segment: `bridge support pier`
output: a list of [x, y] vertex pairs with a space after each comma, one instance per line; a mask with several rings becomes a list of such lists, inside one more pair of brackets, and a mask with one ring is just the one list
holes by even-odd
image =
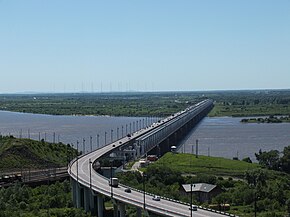
[[96, 216], [100, 217], [103, 217], [104, 209], [103, 211], [104, 207], [104, 203], [102, 195], [97, 195], [97, 200], [98, 210], [97, 214], [99, 214]]
[[114, 217], [118, 217], [118, 208], [117, 204], [114, 204], [114, 208], [113, 206], [114, 211], [113, 215]]
[[125, 217], [125, 204], [121, 203], [118, 204], [118, 209], [120, 213], [120, 217]]
[[72, 194], [72, 198], [73, 204], [76, 208], [77, 202], [77, 193], [76, 195], [77, 187], [77, 182], [75, 181], [71, 178], [70, 181], [71, 179]]
[[72, 195], [73, 203], [76, 208], [81, 208], [81, 187], [76, 181], [72, 179], [71, 181], [72, 185]]
[[86, 212], [90, 212], [91, 210], [90, 203], [91, 197], [90, 193], [91, 193], [89, 188], [84, 188], [84, 208]]
[[136, 212], [137, 210], [137, 217], [141, 217], [142, 215], [142, 213], [141, 208], [137, 207], [136, 210], [137, 208]]

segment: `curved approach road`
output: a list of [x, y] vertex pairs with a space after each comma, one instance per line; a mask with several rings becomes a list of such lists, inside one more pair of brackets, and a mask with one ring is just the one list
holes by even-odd
[[[124, 145], [130, 141], [135, 139], [139, 137], [176, 117], [170, 116], [162, 121], [161, 123], [156, 123], [147, 128], [134, 133], [131, 137], [125, 137], [118, 140], [110, 144], [100, 148], [90, 153], [83, 155], [71, 162], [69, 166], [68, 172], [71, 177], [83, 186], [108, 197], [111, 197], [111, 188], [108, 183], [108, 179], [101, 175], [96, 172], [92, 167], [92, 163], [90, 162], [95, 162], [103, 156]], [[189, 206], [181, 203], [177, 201], [168, 200], [163, 198], [159, 201], [152, 200], [152, 195], [146, 194], [145, 197], [146, 205], [146, 209], [154, 213], [159, 214], [163, 216], [170, 216], [187, 217], [191, 216]], [[125, 204], [129, 204], [133, 205], [137, 207], [143, 208], [144, 204], [144, 196], [143, 192], [132, 190], [131, 193], [127, 193], [124, 191], [127, 187], [123, 185], [119, 185], [117, 188], [113, 188], [113, 198]], [[210, 211], [199, 208], [197, 211], [192, 211], [193, 216], [199, 217], [214, 216], [212, 217], [220, 216], [224, 216], [224, 215]], [[177, 116], [183, 112], [176, 113]], [[91, 170], [91, 176], [89, 175]], [[91, 185], [89, 184], [91, 179]]]

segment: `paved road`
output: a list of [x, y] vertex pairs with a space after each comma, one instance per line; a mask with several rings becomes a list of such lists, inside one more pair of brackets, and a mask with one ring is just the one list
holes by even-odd
[[[174, 117], [166, 118], [164, 122], [154, 124], [154, 126], [141, 130], [132, 135], [131, 138], [125, 137], [113, 143], [103, 147], [90, 153], [80, 156], [78, 160], [73, 162], [69, 168], [68, 171], [71, 177], [78, 181], [83, 185], [89, 188], [90, 186], [90, 166], [91, 168], [91, 172], [92, 188], [93, 190], [109, 197], [110, 197], [111, 193], [111, 188], [108, 183], [108, 179], [102, 176], [93, 170], [89, 162], [90, 158], [92, 162], [97, 160], [106, 154], [114, 149], [118, 149], [120, 145], [121, 146], [127, 143], [128, 141], [133, 140], [163, 124], [173, 118], [176, 118], [176, 114]], [[186, 205], [179, 202], [176, 202], [161, 198], [160, 202], [152, 200], [152, 195], [146, 194], [145, 198], [146, 204], [146, 209], [155, 213], [167, 216], [171, 216], [186, 217], [190, 216], [189, 205]], [[117, 188], [113, 188], [113, 198], [119, 201], [139, 207], [143, 208], [144, 202], [143, 193], [132, 189], [131, 193], [127, 193], [123, 190], [128, 187], [121, 185]], [[199, 208], [198, 211], [193, 211], [193, 216], [199, 217], [214, 216], [212, 217], [220, 216], [224, 216], [224, 215], [205, 210]]]

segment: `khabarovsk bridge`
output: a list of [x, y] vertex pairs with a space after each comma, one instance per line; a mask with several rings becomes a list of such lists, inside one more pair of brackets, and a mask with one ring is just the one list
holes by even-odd
[[[120, 184], [116, 188], [109, 185], [109, 176], [106, 177], [100, 173], [99, 162], [103, 159], [117, 159], [118, 157], [127, 161], [139, 159], [149, 153], [154, 153], [159, 156], [169, 151], [171, 146], [176, 144], [182, 138], [206, 116], [213, 107], [213, 100], [205, 100], [198, 103], [155, 123], [132, 134], [124, 137], [112, 143], [97, 149], [89, 153], [77, 157], [69, 164], [68, 171], [71, 178], [73, 201], [75, 207], [80, 208], [84, 208], [86, 212], [90, 212], [99, 217], [105, 217], [104, 210], [104, 199], [107, 197], [113, 201], [114, 209], [114, 217], [126, 217], [126, 212], [125, 205], [131, 205], [137, 208], [137, 217], [141, 217], [143, 211], [147, 216], [151, 213], [163, 216], [176, 216], [180, 217], [199, 216], [221, 216], [230, 214], [215, 211], [200, 207], [195, 211], [190, 210], [190, 204], [162, 197], [160, 201], [152, 200], [152, 194]], [[132, 193], [124, 192], [126, 188], [130, 188]], [[114, 174], [111, 166], [111, 177]]]

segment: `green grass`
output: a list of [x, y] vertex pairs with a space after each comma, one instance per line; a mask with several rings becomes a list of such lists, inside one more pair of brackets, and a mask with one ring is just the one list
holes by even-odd
[[214, 108], [213, 109], [209, 114], [210, 117], [221, 116], [245, 117], [250, 116], [258, 116], [277, 115], [289, 115], [290, 113], [290, 105], [269, 104], [265, 103], [266, 104], [250, 105], [224, 105], [220, 103], [216, 103]]
[[166, 165], [175, 170], [179, 171], [182, 173], [206, 174], [211, 175], [222, 176], [243, 177], [246, 170], [255, 169], [260, 167], [257, 163], [248, 163], [243, 161], [233, 160], [223, 158], [219, 157], [214, 157], [200, 156], [197, 158], [191, 154], [182, 154], [178, 153], [178, 154], [167, 153], [160, 159], [155, 163], [158, 164]]
[[3, 95], [0, 94], [0, 110], [14, 111], [30, 113], [50, 114], [57, 115], [100, 115], [123, 116], [138, 116], [142, 117], [155, 116], [163, 117], [182, 110], [195, 103], [207, 98], [213, 99], [216, 105], [208, 116], [237, 116], [241, 117], [250, 116], [283, 115], [290, 115], [290, 90], [249, 90], [247, 91], [217, 91], [195, 92], [177, 92], [135, 93], [120, 93], [68, 94], [51, 94]]
[[61, 143], [56, 144], [44, 142], [44, 141], [40, 142], [28, 139], [20, 139], [12, 137], [0, 137], [0, 162], [1, 160], [0, 169], [3, 170], [34, 168], [59, 167], [66, 166], [69, 158], [72, 158], [72, 156], [76, 156], [77, 152], [70, 147]]

